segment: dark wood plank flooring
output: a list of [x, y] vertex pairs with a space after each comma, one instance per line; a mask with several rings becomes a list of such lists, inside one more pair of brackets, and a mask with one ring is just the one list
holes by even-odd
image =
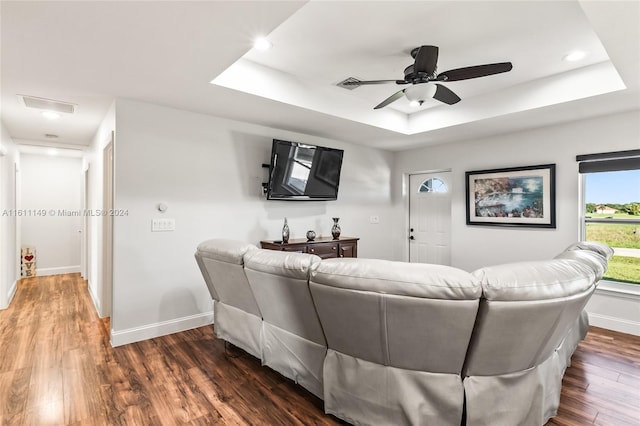
[[[321, 400], [268, 368], [261, 366], [259, 360], [214, 338], [213, 327], [205, 327], [116, 348], [109, 345], [109, 321], [98, 319], [83, 279], [77, 274], [27, 278], [21, 281], [11, 306], [0, 313], [0, 425], [209, 425], [213, 424], [248, 425], [333, 425], [342, 423], [337, 419], [324, 414]], [[581, 343], [565, 376], [559, 413], [548, 425], [640, 425], [640, 338], [592, 327], [586, 340]]]

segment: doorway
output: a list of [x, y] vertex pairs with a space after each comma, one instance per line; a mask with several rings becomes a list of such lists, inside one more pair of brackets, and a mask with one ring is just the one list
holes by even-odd
[[81, 151], [59, 149], [52, 153], [42, 147], [25, 146], [21, 146], [19, 183], [20, 207], [22, 214], [20, 227], [22, 246], [33, 249], [33, 257], [27, 276], [38, 275], [55, 275], [81, 272], [82, 258], [82, 184], [80, 174], [82, 167]]
[[409, 261], [415, 263], [426, 263], [446, 265], [451, 265], [451, 250], [450, 246], [451, 234], [451, 171], [445, 171], [429, 172], [409, 175]]

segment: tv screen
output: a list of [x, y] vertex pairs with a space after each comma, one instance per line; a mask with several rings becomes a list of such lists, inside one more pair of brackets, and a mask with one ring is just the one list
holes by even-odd
[[343, 150], [274, 139], [272, 148], [267, 195], [267, 199], [274, 200], [337, 200], [343, 154]]

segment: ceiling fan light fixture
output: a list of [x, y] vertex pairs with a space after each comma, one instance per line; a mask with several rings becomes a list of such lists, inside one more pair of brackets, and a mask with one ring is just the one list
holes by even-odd
[[437, 88], [434, 84], [423, 83], [419, 84], [415, 84], [408, 88], [404, 91], [405, 95], [409, 101], [412, 106], [421, 106], [425, 100], [433, 98]]

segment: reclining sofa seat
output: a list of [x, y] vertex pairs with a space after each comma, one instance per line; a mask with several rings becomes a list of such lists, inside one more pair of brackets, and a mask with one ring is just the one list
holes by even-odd
[[267, 250], [248, 251], [245, 256], [245, 273], [263, 317], [262, 336], [262, 363], [266, 365], [299, 384], [317, 396], [323, 398], [322, 370], [327, 347], [324, 335], [309, 290], [309, 272], [320, 264], [321, 258], [315, 255]]
[[585, 337], [589, 323], [584, 306], [605, 271], [613, 250], [603, 244], [584, 242], [573, 244], [552, 260], [492, 266], [469, 273], [451, 267], [367, 259], [332, 259], [320, 261], [318, 256], [260, 250], [250, 244], [227, 240], [209, 240], [199, 245], [195, 256], [214, 302], [216, 335], [260, 358], [267, 365], [325, 399], [325, 411], [355, 424], [388, 425], [542, 425], [557, 412], [562, 376], [579, 341]]
[[477, 312], [481, 290], [478, 280], [462, 270], [440, 265], [416, 264], [369, 259], [343, 259], [324, 260], [311, 273], [310, 288], [327, 340], [328, 350], [324, 363], [324, 387], [325, 411], [354, 424], [387, 425], [417, 424], [428, 425], [461, 425], [464, 397], [461, 372]]
[[[582, 261], [594, 269], [596, 276], [596, 281], [595, 285], [597, 286], [599, 281], [607, 270], [609, 259], [614, 255], [614, 250], [610, 247], [600, 243], [583, 241], [571, 245], [564, 251], [555, 257], [558, 258], [570, 258]], [[585, 338], [589, 327], [588, 313], [583, 310], [573, 327], [569, 331], [557, 351], [562, 360], [564, 360], [564, 370], [571, 365], [571, 357], [575, 351], [579, 342]]]
[[584, 308], [606, 268], [607, 260], [611, 255], [606, 246], [580, 247], [573, 245], [552, 260], [514, 263], [482, 268], [472, 273], [482, 284], [483, 296], [463, 372], [466, 397], [466, 420], [467, 425], [541, 426], [556, 414], [559, 403], [563, 374], [578, 343], [586, 334], [588, 322]]
[[217, 239], [210, 239], [198, 245], [195, 257], [209, 291], [214, 302], [214, 329], [217, 337], [233, 344], [260, 359], [262, 350], [261, 336], [262, 322], [262, 316], [246, 277], [244, 269], [244, 254], [259, 249], [254, 245], [233, 240]]

